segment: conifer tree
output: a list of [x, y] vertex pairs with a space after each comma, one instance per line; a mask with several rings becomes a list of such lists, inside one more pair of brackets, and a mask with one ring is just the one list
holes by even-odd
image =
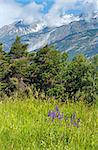
[[10, 53], [10, 55], [13, 59], [17, 59], [23, 57], [27, 55], [27, 50], [28, 44], [25, 44], [21, 43], [21, 41], [20, 37], [17, 36], [14, 43], [13, 42], [9, 55]]

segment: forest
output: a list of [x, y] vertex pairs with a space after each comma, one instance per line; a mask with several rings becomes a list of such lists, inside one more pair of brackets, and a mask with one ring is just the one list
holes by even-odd
[[5, 95], [9, 97], [17, 93], [19, 94], [17, 95], [27, 95], [25, 96], [34, 95], [35, 95], [36, 98], [36, 92], [39, 97], [44, 96], [41, 98], [52, 97], [55, 99], [59, 99], [61, 101], [78, 101], [82, 99], [84, 101], [88, 103], [92, 103], [97, 101], [96, 100], [98, 93], [98, 55], [97, 55], [92, 58], [87, 58], [81, 54], [77, 55], [73, 60], [69, 60], [68, 58], [68, 54], [66, 52], [62, 52], [55, 50], [55, 47], [46, 45], [45, 47], [35, 52], [28, 52], [28, 44], [22, 43], [20, 37], [16, 37], [16, 38], [10, 49], [10, 51], [6, 52], [3, 49], [3, 44], [0, 44], [0, 96], [2, 99]]

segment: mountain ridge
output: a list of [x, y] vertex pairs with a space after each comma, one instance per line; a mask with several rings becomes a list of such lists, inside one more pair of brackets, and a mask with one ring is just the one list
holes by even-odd
[[[77, 21], [74, 21], [68, 24], [62, 25], [58, 27], [48, 27], [44, 22], [40, 21], [33, 24], [27, 24], [22, 20], [19, 21], [14, 23], [7, 26], [7, 25], [1, 28], [0, 29], [0, 42], [4, 43], [4, 49], [8, 51], [12, 43], [17, 35], [21, 37], [22, 42], [25, 42], [29, 44], [29, 48], [28, 46], [29, 51], [32, 51], [37, 50], [41, 48], [47, 44], [49, 45], [53, 45], [55, 46], [57, 50], [65, 51], [69, 53], [69, 55], [75, 54], [82, 53], [88, 57], [92, 57], [94, 54], [98, 53], [98, 16], [94, 17], [88, 21], [84, 19], [81, 19]], [[90, 53], [90, 54], [87, 53], [91, 52]]]

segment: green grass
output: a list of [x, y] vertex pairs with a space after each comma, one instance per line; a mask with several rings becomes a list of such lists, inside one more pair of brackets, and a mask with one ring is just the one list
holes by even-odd
[[[30, 100], [26, 100], [22, 101], [20, 100], [1, 102], [0, 105], [0, 150], [98, 150], [98, 108], [95, 106], [89, 107], [84, 104], [80, 103], [74, 104], [69, 104], [59, 103], [52, 101], [50, 102], [40, 101], [32, 99], [28, 99]], [[64, 112], [65, 117], [66, 115], [70, 116], [73, 112], [77, 112], [76, 113], [77, 118], [80, 118], [80, 124], [78, 128], [72, 125], [68, 125], [70, 124], [64, 121], [66, 120], [59, 121], [61, 120], [55, 119], [53, 123], [48, 116], [49, 109], [50, 110], [54, 110], [54, 109], [57, 104], [59, 107], [60, 111], [60, 112]]]

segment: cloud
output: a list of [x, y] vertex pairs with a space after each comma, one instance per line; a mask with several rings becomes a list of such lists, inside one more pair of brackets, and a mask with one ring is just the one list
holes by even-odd
[[20, 11], [21, 11], [19, 6], [14, 3], [15, 2], [11, 0], [7, 1], [9, 0], [0, 0], [0, 26], [2, 26], [6, 24], [8, 24], [12, 22], [14, 22], [12, 21], [16, 18], [14, 17], [18, 17], [20, 13]]
[[36, 2], [31, 2], [33, 3], [30, 3], [22, 8], [21, 10], [21, 14], [20, 15], [22, 18], [23, 19], [28, 23], [30, 23], [34, 22], [38, 20], [42, 20], [43, 16], [43, 13], [40, 11], [43, 9], [43, 5], [35, 3]]
[[41, 12], [42, 8], [43, 10], [43, 5], [35, 3], [36, 2], [32, 2], [26, 5], [24, 5], [17, 3], [13, 0], [0, 0], [0, 27], [2, 27], [4, 25], [9, 24], [15, 21], [20, 19], [24, 19], [26, 22], [31, 23], [42, 18], [43, 14]]
[[[92, 17], [93, 13], [98, 11], [98, 0], [55, 0], [55, 2], [51, 9], [49, 10], [48, 15], [47, 13], [45, 17], [47, 21], [50, 26], [56, 26], [54, 25], [58, 26], [62, 24], [62, 22], [67, 23], [65, 24], [72, 22], [70, 21], [77, 20], [75, 21], [79, 20], [79, 17], [77, 16], [74, 17], [73, 14], [66, 14], [66, 12], [70, 11], [68, 10], [73, 10], [74, 13], [77, 10], [84, 14], [84, 17], [85, 15], [86, 19], [90, 19]], [[64, 15], [64, 17], [62, 17], [60, 16]]]
[[[62, 22], [62, 20], [63, 22], [65, 17], [65, 22], [67, 23], [71, 22], [71, 18], [73, 18], [73, 16], [68, 14], [65, 14], [65, 11], [72, 9], [74, 9], [76, 5], [77, 1], [78, 0], [55, 0], [55, 2], [51, 9], [49, 10], [48, 14], [45, 15], [45, 18], [49, 25], [51, 26], [55, 26], [55, 25], [59, 26]], [[64, 15], [64, 18], [60, 17], [63, 15]]]
[[90, 19], [92, 16], [94, 12], [98, 12], [98, 0], [84, 0], [82, 4], [83, 8], [82, 7], [83, 11], [83, 12], [87, 19]]
[[[43, 0], [42, 3], [37, 4], [39, 3], [34, 2], [34, 0], [30, 0], [30, 3], [23, 5], [22, 3], [18, 3], [14, 1], [16, 0], [0, 0], [0, 27], [6, 24], [9, 24], [15, 21], [20, 19], [24, 19], [26, 23], [32, 23], [38, 20], [42, 20], [46, 22], [49, 26], [59, 26], [64, 23], [68, 24], [70, 22], [75, 20], [79, 20], [79, 17], [69, 13], [70, 10], [73, 10], [74, 13], [77, 10], [81, 12], [85, 15], [87, 19], [91, 18], [93, 13], [94, 12], [98, 11], [98, 0], [47, 0], [46, 2]], [[48, 6], [49, 8], [49, 10], [44, 13], [43, 13], [44, 11], [43, 10]], [[51, 7], [49, 7], [48, 4], [49, 1], [53, 2]], [[64, 17], [61, 17], [62, 16]]]

